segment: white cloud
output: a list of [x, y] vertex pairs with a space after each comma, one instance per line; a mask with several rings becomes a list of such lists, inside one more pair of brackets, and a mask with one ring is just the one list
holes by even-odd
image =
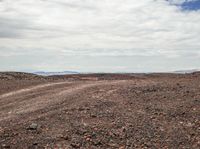
[[[149, 56], [178, 57], [182, 57], [186, 54], [195, 54], [199, 55], [200, 45], [200, 11], [183, 12], [178, 7], [171, 5], [165, 0], [94, 0], [14, 0], [2, 0], [0, 3], [0, 55], [29, 55], [33, 54], [37, 55], [80, 55], [85, 56], [89, 55], [100, 56], [128, 56], [132, 55]], [[183, 0], [172, 0], [177, 4], [183, 2]]]

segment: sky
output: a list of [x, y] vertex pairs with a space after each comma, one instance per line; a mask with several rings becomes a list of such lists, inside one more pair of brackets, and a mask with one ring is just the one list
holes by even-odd
[[13, 0], [0, 0], [0, 71], [59, 71], [70, 70], [82, 72], [164, 72], [177, 70], [194, 69], [200, 69], [200, 0]]

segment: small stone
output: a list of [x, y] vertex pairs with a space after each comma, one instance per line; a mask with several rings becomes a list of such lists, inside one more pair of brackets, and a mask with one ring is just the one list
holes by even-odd
[[126, 147], [123, 146], [119, 147], [119, 149], [126, 149], [124, 148]]
[[190, 122], [185, 125], [188, 127], [192, 127], [194, 125]]
[[87, 136], [86, 141], [90, 141], [92, 139], [88, 137]]
[[2, 127], [0, 127], [0, 133], [2, 133], [4, 131]]
[[57, 138], [63, 139], [64, 140], [68, 140], [69, 139], [68, 135], [59, 134], [58, 136], [57, 134]]
[[80, 140], [77, 138], [72, 138], [71, 146], [75, 148], [80, 148], [81, 144], [81, 140]]
[[6, 134], [5, 132], [4, 137], [9, 137], [10, 136], [7, 132]]
[[34, 123], [32, 123], [28, 128], [28, 130], [37, 130], [38, 126], [38, 124]]
[[33, 142], [33, 145], [36, 146], [39, 144], [37, 142]]
[[181, 121], [178, 123], [183, 124], [183, 122]]
[[122, 127], [122, 132], [126, 132], [126, 128], [124, 127]]
[[100, 140], [94, 140], [93, 143], [95, 146], [98, 146], [102, 144]]
[[182, 115], [185, 115], [187, 113], [183, 112], [182, 111]]
[[70, 138], [66, 135], [64, 135], [63, 138], [64, 140], [68, 140]]
[[78, 110], [79, 111], [81, 111], [86, 110], [82, 107], [79, 107]]
[[89, 115], [93, 118], [94, 118], [98, 117], [94, 114]]
[[10, 146], [6, 144], [2, 144], [2, 147], [5, 148], [10, 148]]
[[118, 145], [114, 143], [110, 143], [109, 145], [110, 147], [114, 147], [117, 148], [118, 146]]
[[79, 148], [80, 146], [80, 144], [73, 142], [71, 144], [72, 147]]

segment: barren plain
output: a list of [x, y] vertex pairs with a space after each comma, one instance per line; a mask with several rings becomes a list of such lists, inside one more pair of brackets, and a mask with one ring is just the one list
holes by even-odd
[[120, 149], [148, 148], [157, 149], [163, 148], [165, 149], [172, 148], [176, 149], [180, 148], [195, 149], [200, 148], [200, 72], [188, 74], [84, 74], [44, 77], [31, 74], [10, 72], [0, 74], [0, 149], [8, 148], [15, 149], [38, 149], [42, 148], [51, 149]]

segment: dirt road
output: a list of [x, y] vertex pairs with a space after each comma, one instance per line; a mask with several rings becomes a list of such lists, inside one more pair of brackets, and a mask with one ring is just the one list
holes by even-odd
[[153, 77], [143, 79], [113, 80], [72, 81], [48, 82], [26, 88], [8, 91], [0, 95], [0, 148], [55, 148], [70, 149], [74, 148], [91, 149], [108, 149], [106, 148], [115, 149], [150, 148], [193, 148], [195, 149], [200, 147], [200, 91], [200, 77], [190, 78], [186, 77], [180, 78], [170, 78], [163, 77], [156, 79]]
[[113, 84], [120, 83], [124, 81], [114, 81], [108, 82], [104, 81], [94, 82], [82, 82], [74, 83], [67, 81], [62, 82], [50, 83], [35, 86], [30, 88], [22, 89], [14, 91], [0, 95], [0, 107], [1, 111], [0, 116], [0, 121], [3, 120], [11, 118], [17, 117], [21, 114], [27, 113], [41, 109], [47, 108], [49, 106], [58, 104], [63, 101], [63, 98], [74, 95], [80, 91], [84, 90], [88, 90], [86, 89], [89, 88], [100, 85]]

